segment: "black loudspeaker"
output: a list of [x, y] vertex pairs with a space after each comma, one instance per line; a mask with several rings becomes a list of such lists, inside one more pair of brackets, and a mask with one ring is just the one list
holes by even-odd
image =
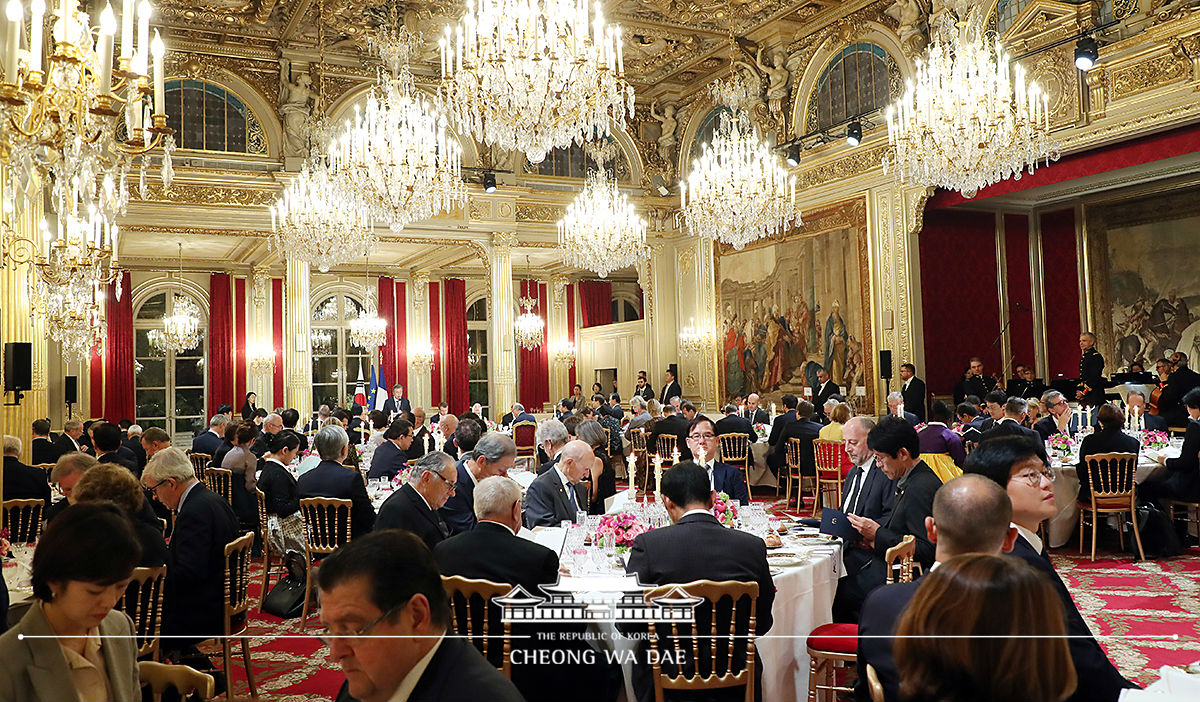
[[879, 350], [879, 370], [881, 379], [889, 380], [893, 377], [892, 362], [892, 352], [889, 350]]
[[5, 391], [26, 391], [32, 388], [32, 344], [28, 342], [9, 342], [4, 344], [4, 379]]
[[66, 376], [64, 388], [65, 402], [69, 404], [74, 404], [78, 402], [78, 380], [77, 376]]

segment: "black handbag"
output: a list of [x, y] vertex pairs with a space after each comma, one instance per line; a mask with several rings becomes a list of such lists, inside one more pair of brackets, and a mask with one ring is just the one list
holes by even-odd
[[307, 566], [304, 555], [290, 550], [285, 555], [283, 560], [287, 574], [276, 583], [263, 599], [261, 610], [284, 619], [298, 618], [302, 612], [306, 591], [306, 570]]

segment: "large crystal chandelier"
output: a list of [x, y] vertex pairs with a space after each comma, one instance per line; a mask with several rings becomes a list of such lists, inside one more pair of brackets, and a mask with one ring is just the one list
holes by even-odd
[[317, 157], [310, 160], [283, 192], [279, 200], [270, 208], [272, 219], [272, 247], [284, 253], [289, 258], [306, 262], [324, 272], [337, 265], [369, 253], [377, 240], [371, 218], [329, 170], [324, 159]]
[[587, 140], [594, 132], [607, 133], [611, 123], [623, 128], [627, 114], [634, 114], [634, 93], [623, 74], [623, 43], [620, 26], [606, 25], [599, 2], [589, 11], [587, 0], [468, 0], [466, 13], [452, 36], [449, 27], [441, 41], [442, 95], [458, 126], [494, 148], [521, 150], [532, 164], [541, 162], [551, 149]]
[[395, 20], [392, 28], [381, 29], [371, 40], [384, 65], [363, 110], [356, 109], [352, 123], [334, 138], [329, 148], [330, 171], [340, 186], [354, 194], [376, 220], [388, 223], [394, 231], [406, 225], [466, 205], [467, 191], [461, 176], [461, 145], [449, 131], [447, 117], [416, 90], [408, 62], [418, 46], [418, 37]]
[[378, 316], [372, 304], [362, 311], [358, 317], [350, 320], [350, 339], [355, 345], [372, 350], [384, 345], [386, 338], [386, 320]]
[[60, 345], [63, 360], [70, 362], [86, 360], [93, 349], [102, 346], [106, 335], [102, 306], [104, 295], [98, 286], [75, 280], [66, 286], [55, 288], [42, 287], [39, 293], [45, 306], [45, 317], [49, 338]]
[[568, 207], [564, 217], [558, 223], [559, 244], [565, 263], [574, 267], [592, 270], [603, 278], [611, 271], [634, 265], [646, 257], [646, 240], [647, 222], [640, 216], [625, 194], [620, 191], [615, 180], [608, 177], [604, 162], [606, 153], [603, 148], [592, 151], [598, 163], [597, 169], [588, 175], [582, 191]]
[[973, 10], [966, 21], [954, 23], [949, 11], [944, 14], [922, 61], [918, 61], [915, 80], [909, 79], [902, 97], [887, 109], [886, 116], [891, 153], [883, 159], [885, 171], [891, 169], [899, 182], [957, 190], [967, 197], [973, 197], [979, 189], [1007, 178], [1019, 179], [1023, 172], [1033, 173], [1038, 161], [1046, 165], [1059, 158], [1059, 146], [1049, 140], [1049, 97], [1035, 82], [1027, 80], [1020, 63], [1010, 68], [1010, 60], [995, 34], [986, 30], [982, 14]]
[[545, 321], [533, 312], [538, 303], [536, 299], [528, 297], [521, 297], [518, 304], [525, 310], [516, 320], [514, 326], [516, 341], [523, 349], [532, 350], [538, 347], [544, 342]]
[[148, 332], [148, 340], [152, 347], [164, 354], [169, 351], [179, 353], [196, 348], [200, 340], [200, 309], [192, 299], [184, 295], [173, 293], [172, 298], [172, 312], [162, 317], [163, 329], [155, 329]]

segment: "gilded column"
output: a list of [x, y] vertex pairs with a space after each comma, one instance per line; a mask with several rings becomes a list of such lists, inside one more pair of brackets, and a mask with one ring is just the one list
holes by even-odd
[[[247, 348], [248, 362], [261, 354], [269, 354], [273, 359], [274, 355], [272, 349], [280, 340], [273, 340], [273, 325], [271, 317], [270, 295], [271, 275], [269, 266], [258, 266], [253, 269], [248, 315], [246, 350]], [[259, 406], [271, 408], [282, 405], [282, 398], [273, 397], [273, 375], [270, 369], [256, 371], [249, 367], [249, 388], [258, 394]]]
[[414, 350], [429, 347], [430, 341], [430, 329], [428, 299], [429, 278], [427, 273], [419, 273], [412, 276], [408, 283], [407, 294], [410, 301], [406, 318], [407, 329], [408, 371], [406, 386], [410, 401], [414, 407], [421, 406], [436, 412], [436, 408], [430, 408], [431, 394], [430, 367], [418, 366], [414, 363]]
[[698, 383], [698, 398], [706, 404], [706, 408], [718, 413], [720, 401], [719, 380], [717, 376], [718, 361], [716, 291], [714, 256], [714, 242], [710, 239], [702, 238], [697, 242], [696, 271], [698, 305], [696, 309], [696, 326], [706, 334], [710, 342], [697, 359]]
[[297, 409], [303, 418], [311, 417], [313, 411], [312, 402], [312, 368], [310, 331], [310, 267], [308, 263], [289, 258], [286, 264], [285, 281], [284, 367], [285, 392], [284, 405]]
[[568, 322], [566, 314], [566, 287], [569, 283], [569, 276], [562, 274], [553, 275], [548, 283], [548, 294], [550, 305], [547, 311], [547, 337], [550, 365], [550, 402], [556, 402], [558, 398], [569, 395], [569, 364], [557, 362], [556, 357], [568, 344]]
[[489, 365], [491, 369], [492, 392], [490, 400], [494, 415], [497, 409], [509, 407], [516, 400], [513, 279], [512, 275], [511, 250], [516, 241], [515, 235], [509, 232], [494, 232], [489, 255], [491, 271], [491, 307], [489, 335]]

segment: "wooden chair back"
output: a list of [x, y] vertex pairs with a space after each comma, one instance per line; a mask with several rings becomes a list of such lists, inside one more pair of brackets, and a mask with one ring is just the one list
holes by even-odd
[[899, 582], [911, 582], [915, 552], [915, 537], [911, 534], [906, 534], [900, 543], [890, 548], [885, 552], [886, 584], [891, 584], [896, 581], [894, 577], [894, 566], [899, 560]]
[[48, 480], [51, 473], [56, 464], [54, 463], [43, 463], [41, 464], [35, 464], [34, 468], [36, 467], [45, 471]]
[[518, 422], [513, 425], [513, 440], [516, 445], [518, 457], [531, 457], [536, 455], [537, 445], [536, 437], [537, 425], [535, 422], [526, 421]]
[[803, 451], [803, 444], [805, 440], [797, 437], [788, 438], [785, 448], [785, 464], [790, 474], [798, 478], [801, 474]]
[[744, 467], [748, 464], [750, 453], [750, 438], [748, 434], [734, 433], [719, 435], [720, 460], [725, 463]]
[[225, 611], [225, 636], [237, 636], [245, 634], [247, 622], [247, 612], [252, 606], [254, 601], [249, 594], [249, 587], [254, 535], [251, 531], [225, 545], [224, 551], [225, 573], [224, 579]]
[[675, 620], [656, 621], [650, 624], [651, 646], [659, 654], [652, 659], [655, 702], [663, 702], [665, 690], [708, 690], [744, 686], [746, 702], [754, 699], [756, 606], [759, 592], [758, 583], [750, 582], [701, 580], [683, 584], [659, 586], [644, 593], [645, 601], [652, 604], [661, 598], [675, 599], [681, 592], [697, 600], [694, 623]]
[[818, 477], [823, 480], [841, 480], [841, 470], [848, 460], [844, 447], [844, 442], [839, 440], [815, 439], [813, 441], [815, 460], [815, 465]]
[[232, 471], [228, 469], [211, 467], [205, 471], [203, 480], [207, 488], [231, 503], [232, 489]]
[[[468, 638], [490, 663], [494, 665], [507, 677], [511, 678], [511, 632], [509, 623], [501, 621], [499, 607], [493, 604], [493, 597], [504, 596], [512, 590], [512, 585], [481, 579], [469, 579], [464, 577], [442, 575], [442, 582], [448, 596], [451, 614], [451, 629], [458, 635]], [[502, 628], [502, 637], [497, 639], [496, 628]]]
[[124, 612], [132, 619], [138, 648], [138, 658], [148, 657], [152, 660], [157, 660], [160, 650], [160, 636], [163, 589], [166, 567], [162, 566], [155, 568], [138, 567], [134, 569], [125, 593], [113, 608]]
[[304, 521], [306, 549], [311, 564], [313, 555], [323, 555], [331, 553], [350, 539], [352, 501], [344, 499], [314, 497], [300, 499], [301, 513]]
[[10, 543], [19, 544], [35, 544], [40, 535], [44, 503], [42, 499], [33, 498], [31, 499], [20, 499], [4, 500], [2, 504], [3, 514], [1, 527], [8, 530]]
[[174, 688], [178, 693], [181, 700], [194, 694], [203, 702], [212, 699], [215, 694], [215, 682], [213, 676], [196, 670], [186, 665], [171, 665], [150, 661], [139, 661], [139, 676], [142, 686], [150, 686], [153, 702], [160, 702], [163, 694], [168, 688]]
[[644, 455], [647, 450], [647, 440], [644, 428], [640, 427], [628, 431], [632, 450], [635, 454]]
[[199, 453], [190, 453], [189, 455], [196, 478], [201, 482], [205, 482], [205, 474], [212, 460], [212, 456], [207, 454]]
[[665, 466], [673, 465], [673, 456], [677, 446], [677, 436], [672, 434], [662, 434], [657, 437], [656, 446], [656, 455], [662, 459], [662, 464]]
[[1138, 455], [1134, 453], [1107, 453], [1090, 455], [1087, 459], [1087, 468], [1089, 476], [1093, 509], [1115, 509], [1122, 510], [1129, 509], [1133, 504], [1135, 482], [1134, 481]]

